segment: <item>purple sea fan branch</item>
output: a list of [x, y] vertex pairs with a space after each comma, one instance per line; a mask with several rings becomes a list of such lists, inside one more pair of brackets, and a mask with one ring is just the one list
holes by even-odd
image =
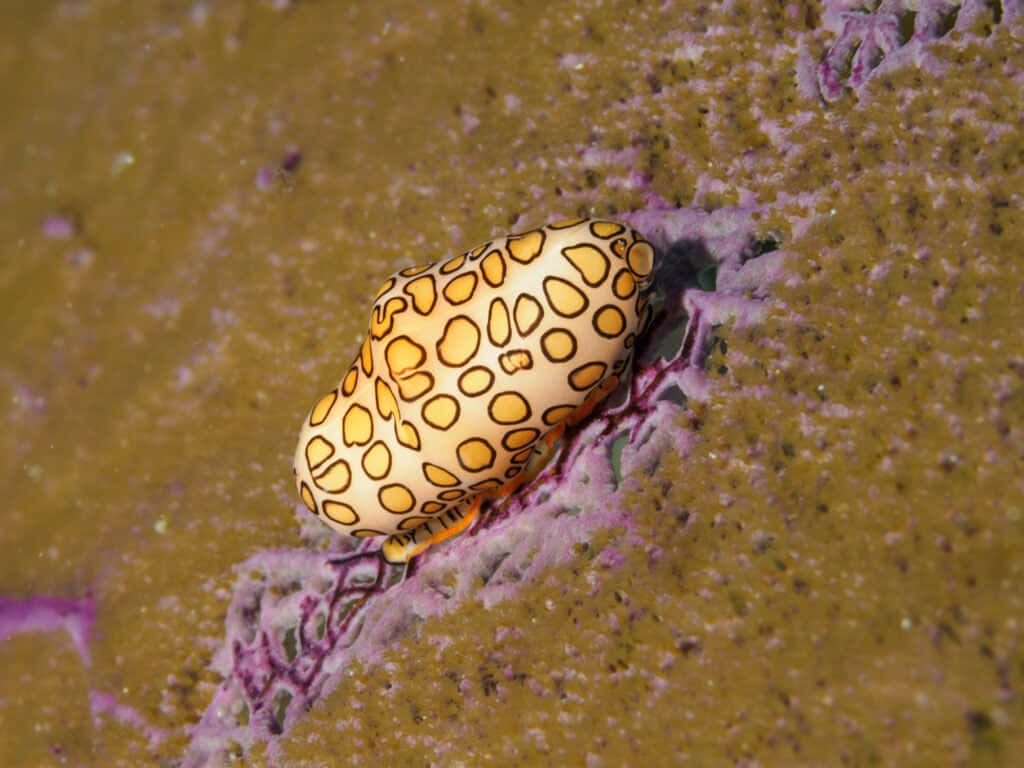
[[354, 557], [341, 563], [330, 563], [329, 554], [305, 551], [276, 551], [257, 554], [236, 568], [240, 575], [226, 618], [227, 639], [213, 666], [226, 676], [200, 722], [192, 731], [192, 748], [184, 765], [204, 765], [227, 756], [230, 742], [245, 748], [279, 734], [318, 699], [324, 682], [335, 669], [325, 662], [340, 655], [358, 634], [358, 628], [372, 597], [386, 590], [393, 581], [378, 557], [373, 541], [354, 549]]
[[954, 30], [966, 34], [983, 14], [992, 13], [995, 23], [1012, 25], [1019, 19], [1024, 8], [1024, 0], [1010, 0], [994, 3], [989, 0], [967, 0], [961, 3], [954, 0], [883, 0], [871, 9], [862, 2], [826, 0], [821, 25], [836, 34], [836, 39], [818, 65], [817, 78], [819, 92], [826, 102], [835, 102], [847, 87], [858, 93], [873, 76], [911, 64], [940, 72], [945, 66], [928, 54], [929, 44]]

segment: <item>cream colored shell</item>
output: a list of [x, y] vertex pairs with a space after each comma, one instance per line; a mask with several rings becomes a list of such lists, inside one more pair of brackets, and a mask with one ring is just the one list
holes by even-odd
[[360, 537], [406, 532], [456, 508], [481, 493], [494, 493], [521, 473], [539, 439], [570, 416], [593, 394], [591, 401], [611, 390], [629, 363], [637, 333], [649, 308], [639, 292], [649, 283], [655, 252], [633, 229], [612, 221], [574, 220], [491, 241], [445, 262], [403, 270], [386, 281], [375, 298], [366, 341], [338, 387], [319, 400], [303, 424], [294, 463], [298, 491], [307, 508], [333, 527]]

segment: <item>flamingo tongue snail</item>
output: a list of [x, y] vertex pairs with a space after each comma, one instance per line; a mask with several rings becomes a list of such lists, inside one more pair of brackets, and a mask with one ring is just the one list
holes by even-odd
[[629, 369], [637, 335], [645, 326], [651, 309], [641, 291], [648, 286], [654, 264], [654, 248], [628, 225], [610, 221], [577, 218], [491, 241], [444, 262], [406, 269], [387, 279], [376, 294], [366, 340], [338, 386], [318, 401], [303, 424], [293, 464], [297, 488], [306, 507], [332, 527], [357, 537], [388, 536], [380, 551], [387, 562], [406, 563], [429, 546], [469, 527], [485, 498], [507, 494], [541, 468], [556, 438], [614, 390]]

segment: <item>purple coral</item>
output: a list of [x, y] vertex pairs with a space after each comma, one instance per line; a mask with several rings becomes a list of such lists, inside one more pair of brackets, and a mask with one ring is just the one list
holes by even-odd
[[859, 91], [875, 73], [889, 71], [908, 64], [937, 66], [936, 62], [928, 58], [927, 45], [953, 31], [966, 32], [986, 13], [992, 13], [994, 22], [1011, 25], [1019, 19], [1024, 9], [1024, 0], [1006, 0], [1000, 3], [989, 0], [968, 0], [962, 3], [949, 0], [882, 0], [872, 10], [857, 0], [835, 0], [825, 3], [822, 25], [838, 36], [818, 66], [817, 79], [821, 95], [828, 102], [836, 101], [847, 87]]
[[[739, 327], [756, 322], [767, 308], [763, 287], [779, 273], [783, 254], [772, 240], [755, 239], [755, 218], [763, 209], [753, 204], [707, 212], [698, 208], [675, 209], [658, 204], [623, 217], [651, 240], [661, 255], [655, 278], [659, 305], [631, 383], [604, 403], [591, 419], [566, 434], [561, 451], [536, 480], [487, 512], [473, 531], [427, 552], [418, 560], [416, 576], [402, 581], [399, 569], [386, 567], [375, 555], [374, 541], [354, 551], [351, 559], [332, 566], [328, 554], [302, 549], [260, 553], [241, 565], [226, 623], [227, 634], [213, 665], [226, 677], [194, 732], [185, 766], [203, 765], [243, 753], [256, 742], [268, 742], [273, 754], [276, 737], [290, 728], [320, 697], [331, 693], [354, 663], [375, 664], [381, 652], [423, 618], [442, 615], [469, 598], [488, 605], [517, 597], [520, 582], [531, 580], [552, 564], [572, 559], [598, 532], [616, 527], [626, 530], [625, 538], [602, 550], [595, 562], [599, 570], [613, 568], [621, 559], [617, 547], [643, 547], [656, 556], [657, 546], [634, 535], [625, 495], [655, 467], [665, 452], [686, 453], [695, 438], [685, 419], [685, 402], [705, 399], [711, 394], [701, 367], [713, 328], [732, 319]], [[701, 290], [695, 282], [715, 272], [715, 291]]]

